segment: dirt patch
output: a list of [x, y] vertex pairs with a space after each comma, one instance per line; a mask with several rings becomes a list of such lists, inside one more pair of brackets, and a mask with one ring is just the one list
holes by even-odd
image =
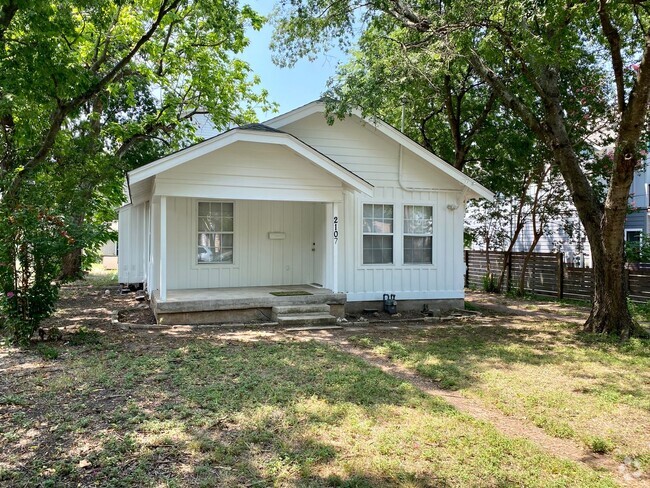
[[147, 304], [141, 304], [145, 306], [132, 309], [122, 310], [118, 312], [118, 320], [122, 323], [138, 324], [147, 325], [152, 325], [156, 324], [155, 314]]
[[549, 320], [573, 323], [584, 323], [588, 317], [590, 310], [584, 306], [562, 304], [557, 302], [536, 300], [516, 300], [500, 295], [474, 291], [466, 291], [465, 302], [487, 315], [512, 316], [524, 317], [527, 321]]
[[155, 317], [147, 302], [143, 302], [135, 293], [121, 294], [119, 287], [106, 287], [98, 288], [91, 285], [76, 285], [62, 287], [56, 312], [41, 324], [45, 331], [55, 327], [64, 332], [73, 332], [80, 328], [91, 329], [105, 329], [111, 325], [111, 316], [114, 311], [118, 311], [118, 318], [121, 322], [148, 325], [156, 324]]

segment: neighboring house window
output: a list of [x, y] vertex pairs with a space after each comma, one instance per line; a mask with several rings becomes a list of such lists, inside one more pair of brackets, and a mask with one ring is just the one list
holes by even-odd
[[388, 264], [393, 263], [393, 205], [371, 204], [363, 204], [363, 264]]
[[625, 240], [627, 243], [626, 250], [627, 258], [637, 261], [640, 257], [642, 246], [642, 230], [638, 229], [634, 230], [625, 230]]
[[433, 222], [432, 218], [433, 210], [431, 206], [424, 206], [404, 205], [404, 264], [432, 264], [432, 246]]
[[233, 263], [233, 203], [223, 202], [198, 202], [198, 244], [197, 259], [198, 263]]
[[641, 244], [642, 235], [642, 231], [640, 230], [626, 230], [625, 233], [625, 240], [628, 242], [638, 244], [636, 243]]

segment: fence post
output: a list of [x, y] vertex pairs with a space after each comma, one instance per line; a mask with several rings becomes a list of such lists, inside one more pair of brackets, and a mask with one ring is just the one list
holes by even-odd
[[505, 291], [508, 292], [511, 290], [512, 267], [512, 252], [506, 254], [507, 259], [506, 278], [506, 284]]
[[563, 291], [564, 285], [564, 268], [563, 253], [559, 251], [556, 255], [556, 268], [557, 278], [556, 276], [557, 295], [558, 299], [563, 299], [564, 289]]
[[466, 250], [464, 252], [466, 268], [465, 270], [464, 283], [464, 287], [468, 289], [469, 283], [469, 265], [470, 267], [469, 260], [469, 252], [470, 251]]

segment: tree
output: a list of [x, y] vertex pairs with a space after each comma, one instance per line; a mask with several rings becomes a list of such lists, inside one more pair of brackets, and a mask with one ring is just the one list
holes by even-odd
[[[348, 35], [353, 26], [390, 21], [417, 34], [418, 41], [410, 43], [410, 49], [434, 49], [447, 59], [464, 59], [491, 89], [500, 103], [519, 119], [549, 151], [568, 188], [590, 243], [595, 275], [592, 311], [584, 327], [589, 332], [614, 334], [624, 338], [643, 331], [634, 323], [627, 307], [624, 274], [624, 245], [623, 232], [630, 187], [635, 169], [641, 164], [648, 135], [647, 118], [650, 93], [650, 15], [646, 3], [634, 0], [627, 2], [612, 1], [584, 2], [561, 0], [539, 3], [509, 0], [500, 0], [480, 5], [468, 0], [449, 2], [325, 0], [306, 0], [302, 2], [283, 1], [277, 45], [289, 59], [316, 50], [334, 37]], [[593, 149], [610, 145], [614, 147], [611, 164], [599, 167], [595, 164]], [[607, 191], [604, 200], [600, 198], [593, 176], [602, 169], [606, 174]]]
[[[63, 256], [74, 254], [75, 268], [81, 247], [96, 245], [106, 228], [96, 219], [121, 200], [121, 180], [125, 171], [149, 161], [152, 156], [176, 149], [193, 140], [192, 116], [206, 113], [218, 129], [235, 122], [253, 120], [255, 104], [266, 104], [266, 92], [254, 90], [258, 80], [250, 75], [248, 65], [233, 57], [247, 45], [244, 33], [247, 24], [259, 28], [263, 20], [248, 7], [239, 7], [236, 0], [100, 0], [92, 3], [80, 0], [21, 2], [6, 0], [0, 6], [0, 218], [25, 223], [0, 226], [0, 256], [7, 269], [2, 274], [0, 306], [11, 324], [15, 340], [28, 340], [44, 313], [31, 314], [35, 310], [50, 311], [56, 297], [54, 279], [60, 274]], [[57, 234], [56, 247], [45, 245]], [[47, 266], [39, 266], [43, 255], [48, 255]]]
[[[463, 170], [467, 163], [476, 162], [479, 158], [484, 161], [495, 161], [501, 147], [485, 142], [494, 140], [498, 134], [508, 129], [509, 120], [499, 117], [493, 94], [475, 74], [471, 66], [459, 59], [447, 63], [437, 53], [424, 50], [413, 52], [406, 47], [416, 40], [408, 29], [396, 29], [391, 24], [373, 26], [365, 31], [359, 40], [358, 50], [353, 51], [351, 61], [339, 67], [336, 78], [331, 80], [327, 96], [329, 113], [342, 117], [353, 107], [360, 107], [364, 114], [382, 119], [401, 128], [409, 136], [451, 163], [456, 169]], [[509, 164], [506, 160], [518, 150], [514, 143], [507, 154], [499, 154], [500, 164]], [[478, 155], [471, 149], [492, 147], [492, 152], [485, 149]]]

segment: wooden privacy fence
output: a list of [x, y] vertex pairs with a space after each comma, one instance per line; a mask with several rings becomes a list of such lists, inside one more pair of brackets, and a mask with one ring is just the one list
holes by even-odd
[[[563, 253], [533, 253], [528, 262], [524, 275], [524, 291], [533, 294], [563, 298], [586, 300], [591, 300], [593, 288], [593, 269], [568, 266], [564, 261]], [[526, 253], [512, 253], [509, 260], [505, 252], [465, 251], [465, 261], [466, 265], [465, 286], [470, 287], [482, 288], [489, 268], [494, 278], [497, 283], [505, 262], [503, 290], [519, 288]], [[632, 301], [639, 303], [650, 303], [650, 264], [634, 264], [627, 265], [626, 270], [629, 296]]]

